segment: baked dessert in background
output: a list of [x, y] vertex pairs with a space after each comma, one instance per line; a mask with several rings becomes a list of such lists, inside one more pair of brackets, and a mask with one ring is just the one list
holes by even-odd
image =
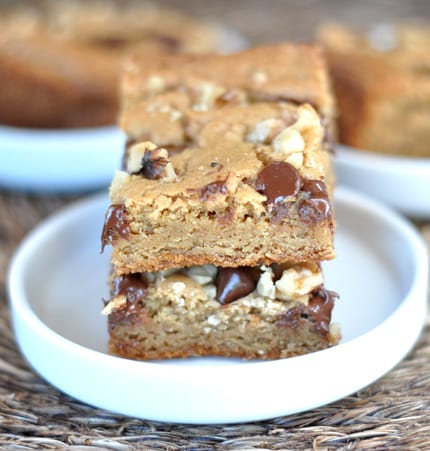
[[[111, 205], [106, 214], [101, 246], [112, 245], [111, 299], [106, 302], [104, 311], [108, 319], [111, 352], [128, 358], [151, 359], [213, 355], [246, 358], [280, 358], [323, 349], [338, 342], [340, 333], [331, 324], [331, 314], [337, 295], [324, 287], [320, 261], [334, 258], [333, 242], [335, 219], [332, 204], [333, 177], [322, 111], [329, 115], [334, 110], [328, 84], [322, 70], [323, 61], [317, 49], [307, 46], [278, 45], [244, 51], [232, 56], [162, 57], [147, 65], [144, 59], [135, 57], [124, 69], [121, 124], [130, 139], [125, 152], [123, 170], [116, 173], [110, 188]], [[288, 70], [281, 64], [276, 68], [265, 63], [283, 55], [292, 56]], [[236, 61], [235, 71], [226, 76], [232, 65]], [[257, 78], [258, 91], [250, 88]], [[311, 98], [316, 108], [305, 102]]]
[[430, 40], [430, 26], [423, 24], [411, 24], [381, 24], [370, 29], [367, 33], [354, 31], [338, 24], [326, 24], [319, 32], [319, 39], [325, 47], [339, 111], [338, 123], [339, 141], [350, 146], [365, 150], [400, 156], [423, 157], [430, 157], [430, 126], [430, 57], [428, 51]]
[[160, 53], [193, 52], [208, 52], [220, 50], [224, 37], [218, 28], [203, 21], [151, 3], [134, 0], [122, 1], [45, 0], [40, 2], [29, 2], [0, 7], [0, 124], [17, 126], [51, 128], [83, 127], [116, 124], [118, 110], [118, 92], [119, 74], [124, 54], [138, 46], [148, 59]]
[[84, 47], [69, 43], [59, 42], [45, 35], [41, 35], [24, 38], [18, 36], [4, 35], [0, 30], [0, 123], [3, 124], [36, 128], [40, 127], [51, 128], [88, 127], [114, 123], [118, 112], [118, 79], [117, 62], [108, 56]]

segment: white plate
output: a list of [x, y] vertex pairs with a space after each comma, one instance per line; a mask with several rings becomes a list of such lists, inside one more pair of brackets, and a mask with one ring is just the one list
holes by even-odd
[[411, 225], [390, 210], [346, 189], [337, 188], [336, 205], [339, 225], [336, 242], [338, 257], [325, 265], [327, 287], [337, 291], [341, 297], [334, 310], [334, 318], [343, 328], [343, 340], [338, 346], [308, 355], [275, 361], [247, 362], [234, 359], [201, 358], [160, 362], [138, 362], [107, 355], [106, 319], [100, 314], [102, 299], [107, 297], [108, 253], [101, 255], [99, 238], [107, 202], [107, 197], [93, 197], [68, 208], [42, 224], [23, 241], [12, 261], [8, 280], [13, 325], [21, 351], [37, 372], [53, 385], [72, 396], [89, 404], [134, 417], [173, 422], [194, 423], [223, 423], [261, 420], [306, 410], [332, 402], [356, 391], [374, 381], [388, 371], [406, 355], [416, 341], [425, 320], [428, 265], [426, 247]]
[[83, 129], [55, 130], [29, 129], [0, 126], [0, 187], [16, 190], [37, 193], [60, 193], [69, 194], [83, 192], [108, 186], [115, 170], [120, 167], [125, 141], [123, 133], [116, 127], [99, 127]]
[[334, 158], [338, 183], [347, 185], [387, 204], [405, 214], [417, 218], [430, 218], [430, 158], [412, 158], [383, 155], [339, 145]]
[[[125, 141], [123, 133], [115, 126], [98, 127], [77, 129], [32, 129], [4, 126], [0, 126], [0, 188], [46, 194], [71, 194], [80, 193], [108, 186], [116, 169], [120, 167]], [[226, 53], [240, 50], [247, 45], [246, 40], [233, 29], [215, 24], [220, 37], [220, 51]]]

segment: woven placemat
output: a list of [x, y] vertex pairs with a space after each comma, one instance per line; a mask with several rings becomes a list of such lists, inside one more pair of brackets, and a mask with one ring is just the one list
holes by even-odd
[[[300, 450], [304, 449], [327, 450], [341, 449], [348, 450], [430, 450], [430, 317], [419, 341], [407, 358], [380, 380], [353, 395], [327, 406], [303, 413], [256, 423], [208, 426], [194, 426], [160, 423], [129, 418], [91, 407], [75, 400], [53, 388], [32, 371], [19, 352], [12, 332], [6, 296], [6, 269], [13, 251], [24, 235], [45, 217], [74, 198], [36, 197], [0, 192], [0, 449], [11, 450], [70, 448], [76, 450], [126, 450], [131, 449], [154, 450]], [[246, 0], [203, 2], [199, 0], [171, 0], [163, 2], [221, 22], [241, 32], [250, 43], [256, 43], [292, 39], [309, 39], [320, 20], [334, 19], [365, 24], [390, 18], [421, 17], [430, 18], [428, 0], [397, 0], [348, 2], [344, 0]], [[420, 229], [430, 244], [430, 225], [420, 224]]]
[[[0, 194], [0, 449], [58, 449], [65, 447], [82, 450], [104, 449], [121, 450], [134, 449], [197, 450], [246, 449], [251, 450], [274, 449], [290, 450], [309, 449], [325, 450], [336, 449], [382, 449], [430, 449], [430, 316], [422, 337], [408, 357], [382, 379], [355, 394], [330, 405], [299, 414], [253, 423], [228, 425], [196, 426], [162, 423], [129, 418], [86, 405], [60, 392], [45, 382], [28, 366], [17, 348], [11, 327], [6, 295], [6, 269], [11, 255], [23, 236], [46, 216], [74, 200], [51, 197], [34, 197], [16, 194]], [[430, 224], [420, 224], [419, 228], [430, 244]]]

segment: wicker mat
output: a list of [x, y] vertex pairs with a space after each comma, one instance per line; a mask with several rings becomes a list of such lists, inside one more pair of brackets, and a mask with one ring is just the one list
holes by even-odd
[[[160, 423], [124, 417], [85, 405], [54, 389], [31, 370], [17, 348], [11, 328], [5, 288], [6, 269], [12, 252], [25, 234], [44, 217], [72, 200], [46, 197], [33, 197], [0, 192], [0, 449], [13, 450], [70, 448], [76, 450], [126, 450], [130, 449], [161, 450], [295, 450], [310, 449], [321, 450], [344, 449], [395, 450], [430, 449], [430, 327], [429, 320], [421, 338], [409, 356], [387, 375], [375, 383], [353, 395], [327, 406], [303, 413], [255, 423], [211, 426], [192, 426]], [[282, 40], [286, 37], [309, 37], [309, 33], [320, 19], [340, 18], [354, 22], [358, 20], [365, 22], [388, 17], [429, 16], [429, 2], [425, 0], [399, 0], [347, 2], [343, 0], [264, 0], [244, 0], [203, 2], [199, 0], [173, 0], [168, 3], [185, 8], [201, 16], [209, 16], [237, 29], [253, 43]], [[420, 225], [421, 230], [430, 244], [430, 225]]]
[[[0, 449], [58, 449], [64, 447], [81, 450], [92, 449], [124, 450], [129, 449], [162, 450], [263, 449], [316, 449], [320, 450], [339, 449], [430, 449], [430, 321], [417, 345], [407, 358], [382, 379], [353, 395], [327, 406], [303, 413], [255, 423], [228, 425], [198, 426], [167, 424], [129, 418], [85, 405], [54, 389], [31, 370], [17, 348], [11, 328], [5, 289], [5, 274], [9, 259], [16, 245], [28, 231], [42, 219], [74, 199], [45, 198], [3, 193], [0, 197]], [[420, 225], [421, 230], [430, 243], [430, 225]]]

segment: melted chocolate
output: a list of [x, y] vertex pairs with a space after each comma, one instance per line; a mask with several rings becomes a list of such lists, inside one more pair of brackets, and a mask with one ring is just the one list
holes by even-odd
[[325, 183], [319, 180], [313, 180], [309, 179], [303, 181], [302, 190], [306, 196], [298, 202], [298, 212], [301, 221], [307, 223], [319, 223], [331, 216], [331, 205], [326, 188]]
[[120, 322], [127, 321], [131, 323], [138, 319], [142, 307], [138, 305], [139, 301], [143, 300], [147, 293], [148, 288], [146, 283], [142, 278], [140, 274], [130, 274], [122, 276], [116, 277], [113, 282], [112, 297], [124, 295], [127, 302], [119, 307], [114, 309], [108, 316], [108, 322], [109, 328], [115, 327], [116, 324]]
[[296, 168], [287, 162], [280, 161], [276, 161], [265, 166], [259, 174], [256, 183], [256, 190], [267, 197], [267, 204], [278, 204], [287, 200], [291, 197], [297, 195], [299, 192], [302, 184], [302, 180]]
[[282, 276], [283, 272], [288, 269], [291, 265], [287, 263], [272, 263], [270, 266], [271, 270], [272, 269], [274, 276], [274, 281], [275, 281], [279, 280]]
[[327, 290], [321, 285], [312, 292], [308, 305], [300, 305], [293, 308], [278, 318], [278, 323], [282, 326], [295, 328], [300, 327], [304, 320], [309, 320], [312, 322], [312, 327], [316, 332], [328, 337], [332, 310], [334, 306], [334, 302], [338, 295], [334, 292]]
[[101, 236], [102, 247], [101, 251], [103, 252], [106, 245], [115, 243], [115, 241], [121, 238], [128, 239], [130, 233], [130, 229], [125, 207], [123, 204], [114, 204], [109, 207], [107, 211], [105, 216], [105, 220]]
[[147, 292], [148, 287], [146, 282], [142, 278], [140, 274], [130, 274], [114, 278], [113, 287], [113, 293], [114, 297], [117, 296], [122, 295], [126, 296], [127, 302], [132, 303], [138, 302], [144, 298]]
[[331, 318], [331, 313], [334, 306], [335, 299], [339, 297], [337, 293], [327, 290], [322, 285], [312, 292], [308, 305], [308, 313], [310, 318], [314, 323], [317, 330], [321, 332], [328, 332]]
[[292, 203], [293, 202], [284, 202], [282, 203], [276, 204], [272, 204], [270, 210], [271, 214], [270, 221], [273, 224], [277, 224], [281, 223], [284, 219], [289, 217], [290, 215], [290, 211]]
[[258, 280], [259, 272], [258, 268], [240, 267], [236, 268], [219, 268], [216, 281], [216, 287], [217, 291], [216, 298], [220, 304], [228, 304], [254, 291]]
[[133, 173], [133, 175], [140, 175], [148, 179], [155, 180], [164, 177], [165, 173], [165, 168], [168, 162], [165, 158], [157, 156], [157, 148], [153, 151], [145, 150], [142, 160], [142, 165], [139, 171]]
[[200, 194], [200, 200], [203, 201], [207, 200], [210, 197], [218, 193], [225, 194], [227, 194], [227, 188], [225, 182], [226, 181], [219, 180], [214, 182], [213, 182], [205, 186], [199, 190]]

